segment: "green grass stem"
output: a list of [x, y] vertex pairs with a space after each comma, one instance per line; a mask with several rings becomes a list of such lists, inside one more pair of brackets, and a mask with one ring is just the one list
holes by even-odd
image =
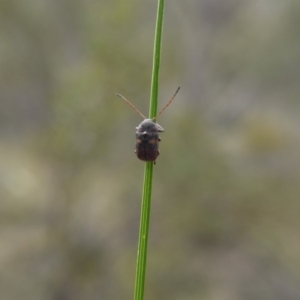
[[[147, 257], [148, 242], [150, 219], [153, 172], [153, 162], [145, 162], [144, 180], [142, 198], [141, 216], [139, 237], [135, 283], [134, 300], [144, 300], [145, 281]], [[159, 77], [160, 62], [163, 20], [164, 8], [164, 0], [158, 0], [158, 6], [156, 24], [154, 44], [153, 63], [151, 90], [149, 114], [151, 119], [157, 115], [158, 99]]]

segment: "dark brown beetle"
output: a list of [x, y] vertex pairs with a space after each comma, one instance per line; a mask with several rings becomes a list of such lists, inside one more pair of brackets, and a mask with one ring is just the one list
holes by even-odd
[[156, 116], [155, 118], [151, 119], [146, 118], [137, 108], [124, 97], [119, 94], [115, 94], [125, 100], [128, 104], [138, 112], [144, 119], [139, 125], [136, 129], [136, 147], [135, 152], [138, 158], [143, 161], [153, 161], [156, 165], [156, 159], [160, 153], [159, 150], [158, 144], [161, 140], [158, 133], [165, 130], [157, 123], [153, 121], [169, 106], [174, 99], [180, 88], [178, 87], [174, 95], [169, 101]]

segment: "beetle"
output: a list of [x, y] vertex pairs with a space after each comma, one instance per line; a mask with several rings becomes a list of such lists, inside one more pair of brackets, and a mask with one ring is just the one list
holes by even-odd
[[174, 99], [180, 88], [178, 87], [174, 95], [169, 101], [153, 119], [146, 118], [136, 107], [123, 96], [119, 94], [115, 94], [120, 97], [140, 115], [145, 119], [136, 127], [136, 143], [135, 152], [138, 158], [143, 161], [147, 161], [152, 162], [156, 165], [156, 159], [160, 153], [159, 148], [159, 144], [158, 144], [161, 140], [159, 136], [159, 132], [163, 132], [164, 130], [162, 126], [155, 122], [156, 118], [169, 106]]

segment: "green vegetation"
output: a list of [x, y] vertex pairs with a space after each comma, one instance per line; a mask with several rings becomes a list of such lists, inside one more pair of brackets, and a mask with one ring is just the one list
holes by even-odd
[[[149, 231], [150, 222], [151, 204], [152, 187], [153, 175], [153, 162], [145, 162], [145, 168], [143, 190], [142, 204], [139, 239], [138, 253], [134, 300], [140, 300], [144, 299], [144, 293], [146, 269]], [[164, 9], [164, 0], [159, 0], [158, 3], [157, 19], [156, 24], [154, 48], [153, 61], [152, 81], [151, 88], [150, 111], [150, 118], [156, 117], [157, 113], [159, 82], [159, 75], [161, 51]]]

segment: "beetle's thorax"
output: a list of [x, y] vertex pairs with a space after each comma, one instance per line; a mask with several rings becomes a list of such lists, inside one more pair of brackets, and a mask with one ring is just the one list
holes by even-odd
[[157, 123], [156, 123], [151, 119], [145, 119], [138, 125], [140, 126], [136, 127], [137, 131], [140, 132], [145, 132], [149, 133], [154, 132], [162, 132], [165, 130]]

